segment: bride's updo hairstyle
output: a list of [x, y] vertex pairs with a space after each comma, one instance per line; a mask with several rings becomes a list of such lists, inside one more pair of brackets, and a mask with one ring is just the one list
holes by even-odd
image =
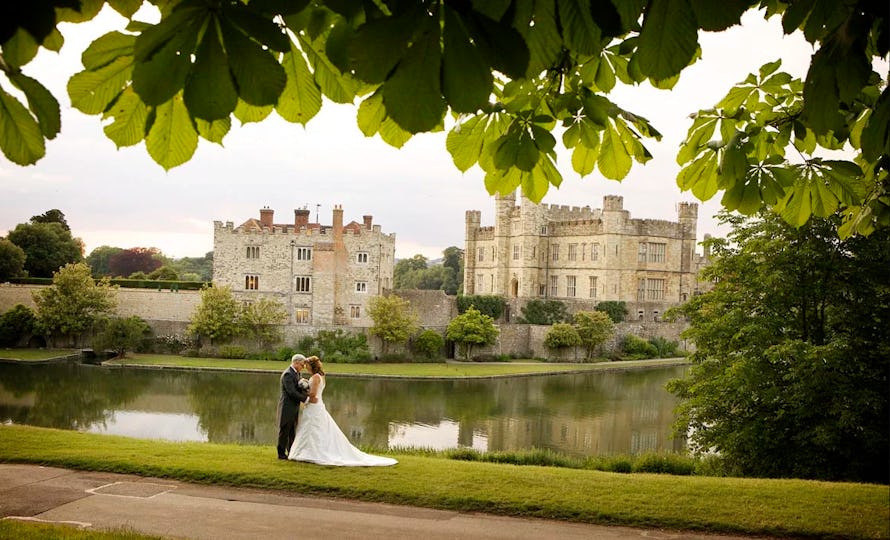
[[324, 375], [323, 365], [321, 361], [318, 357], [314, 356], [310, 356], [306, 361], [307, 365], [309, 366], [310, 370], [313, 374], [317, 374]]

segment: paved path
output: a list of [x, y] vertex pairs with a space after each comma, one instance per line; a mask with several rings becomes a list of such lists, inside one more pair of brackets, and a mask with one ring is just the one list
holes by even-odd
[[0, 518], [62, 523], [89, 529], [126, 529], [164, 537], [214, 540], [227, 539], [384, 539], [391, 540], [410, 539], [561, 540], [600, 539], [753, 540], [749, 537], [714, 536], [694, 533], [588, 525], [546, 520], [525, 519], [303, 496], [284, 492], [188, 484], [176, 481], [110, 473], [76, 471], [30, 465], [0, 464]]

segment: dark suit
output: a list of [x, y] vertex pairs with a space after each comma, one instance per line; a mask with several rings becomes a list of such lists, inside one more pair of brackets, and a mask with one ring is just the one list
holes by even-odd
[[307, 400], [309, 391], [299, 387], [298, 383], [300, 376], [290, 365], [282, 374], [280, 380], [281, 391], [278, 406], [279, 433], [278, 437], [277, 450], [279, 458], [286, 458], [295, 438], [296, 427], [298, 422], [299, 404]]

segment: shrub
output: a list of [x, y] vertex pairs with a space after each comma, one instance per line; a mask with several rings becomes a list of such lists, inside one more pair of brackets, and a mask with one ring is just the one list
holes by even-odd
[[217, 352], [217, 356], [221, 358], [232, 359], [243, 359], [247, 357], [247, 352], [245, 348], [241, 346], [237, 345], [224, 345], [219, 347]]
[[463, 314], [469, 309], [473, 307], [481, 313], [490, 317], [494, 320], [499, 319], [503, 313], [507, 303], [503, 297], [495, 295], [462, 295], [457, 297], [457, 306], [459, 314]]
[[154, 350], [162, 353], [181, 354], [183, 350], [196, 347], [196, 343], [194, 339], [188, 335], [172, 334], [167, 335], [157, 336], [154, 340]]
[[594, 309], [598, 311], [602, 311], [608, 314], [613, 323], [618, 323], [622, 322], [626, 319], [628, 312], [625, 301], [604, 301], [598, 303]]
[[18, 304], [11, 309], [0, 315], [0, 346], [7, 347], [15, 346], [23, 337], [34, 333], [37, 319], [33, 311], [29, 308], [21, 304]]
[[557, 350], [579, 346], [582, 342], [577, 330], [571, 325], [566, 323], [556, 323], [551, 326], [545, 337], [545, 345], [551, 349]]
[[648, 341], [657, 349], [657, 357], [662, 358], [667, 358], [677, 356], [679, 356], [678, 352], [679, 342], [668, 340], [662, 337], [653, 337]]
[[440, 333], [430, 329], [426, 329], [419, 333], [414, 339], [412, 345], [413, 350], [419, 355], [421, 355], [428, 359], [432, 359], [441, 356], [444, 345], [444, 338]]
[[112, 318], [103, 323], [100, 331], [93, 337], [92, 346], [96, 352], [109, 350], [113, 351], [117, 356], [124, 357], [127, 351], [133, 351], [138, 349], [145, 339], [151, 335], [151, 328], [143, 319], [137, 316], [133, 316], [126, 318]]
[[696, 466], [694, 459], [676, 454], [664, 454], [646, 453], [637, 457], [632, 468], [632, 472], [639, 473], [654, 473], [680, 475], [690, 475], [694, 473]]
[[654, 358], [658, 356], [658, 350], [653, 344], [639, 337], [632, 334], [628, 334], [623, 337], [621, 347], [626, 359], [639, 359]]
[[369, 362], [373, 357], [368, 346], [367, 337], [363, 334], [352, 334], [338, 329], [333, 331], [325, 330], [319, 331], [315, 337], [307, 336], [300, 339], [298, 343], [298, 352], [307, 356], [314, 355], [319, 356], [323, 361], [336, 363], [357, 362]]
[[521, 309], [521, 315], [517, 322], [526, 324], [545, 325], [551, 325], [556, 323], [567, 322], [571, 319], [566, 306], [564, 302], [557, 300], [550, 300], [532, 299], [525, 304]]

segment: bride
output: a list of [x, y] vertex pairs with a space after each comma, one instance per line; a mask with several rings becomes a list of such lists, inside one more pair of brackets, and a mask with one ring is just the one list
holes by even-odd
[[297, 429], [295, 439], [287, 459], [298, 461], [304, 461], [322, 465], [345, 466], [388, 466], [398, 463], [395, 459], [367, 454], [358, 449], [351, 444], [326, 409], [322, 397], [325, 386], [325, 378], [322, 363], [317, 357], [312, 356], [305, 360], [312, 374], [309, 380], [309, 394], [317, 398], [316, 403], [308, 402], [303, 411]]

